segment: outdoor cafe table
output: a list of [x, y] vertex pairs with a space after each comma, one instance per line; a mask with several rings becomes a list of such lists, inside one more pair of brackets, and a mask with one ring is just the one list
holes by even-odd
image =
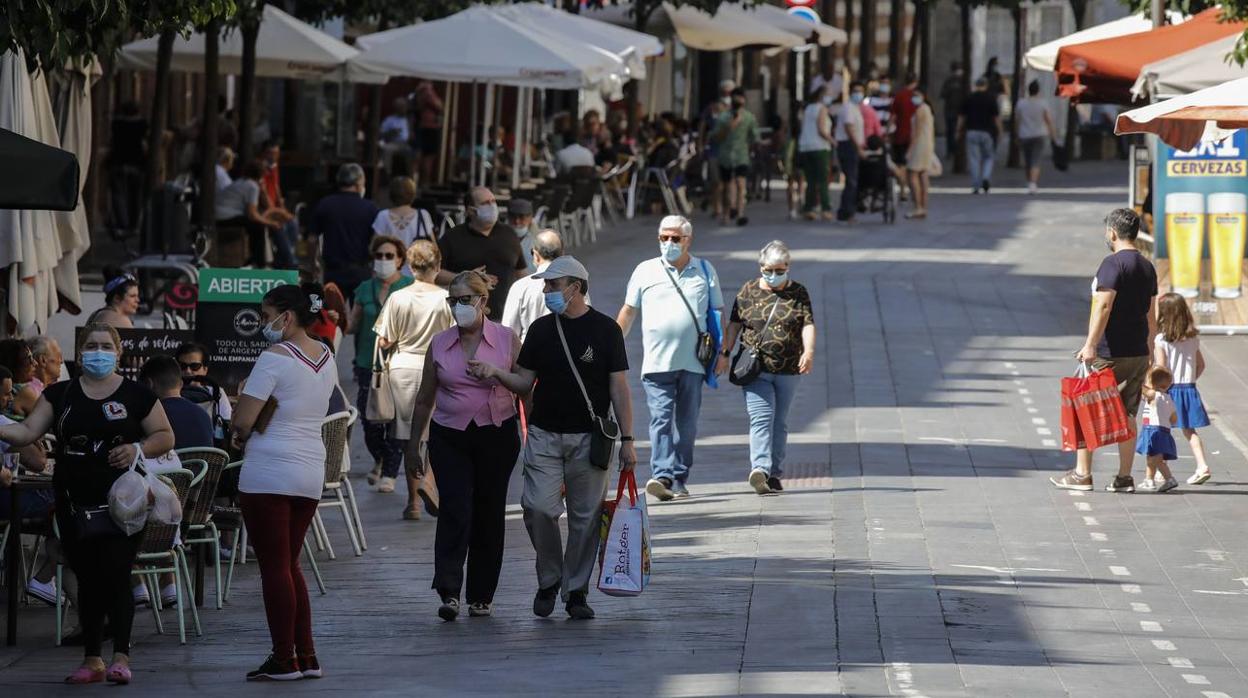
[[22, 492], [52, 488], [52, 477], [26, 474], [14, 480], [9, 488], [10, 504], [9, 531], [5, 561], [7, 597], [7, 627], [6, 644], [13, 647], [17, 641], [17, 635], [19, 602], [25, 586], [21, 576], [21, 516], [19, 501]]

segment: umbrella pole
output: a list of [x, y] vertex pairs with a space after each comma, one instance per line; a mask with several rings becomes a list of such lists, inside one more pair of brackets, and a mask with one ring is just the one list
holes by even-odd
[[447, 85], [443, 111], [439, 147], [439, 155], [437, 181], [440, 185], [445, 180], [446, 156], [450, 134], [451, 114], [453, 114], [454, 104], [453, 92], [454, 84], [448, 82]]
[[477, 125], [477, 121], [479, 116], [478, 93], [477, 84], [474, 80], [472, 87], [471, 121], [469, 130], [471, 134], [470, 149], [469, 176], [469, 185], [473, 187], [476, 183], [477, 169], [477, 138], [478, 134]]
[[520, 179], [521, 159], [521, 147], [523, 136], [522, 129], [524, 125], [524, 108], [523, 99], [526, 91], [525, 87], [518, 87], [516, 95], [515, 122], [513, 134], [513, 151], [511, 181], [511, 187], [513, 191], [518, 189]]
[[[481, 143], [483, 151], [480, 160], [480, 173], [479, 182], [483, 187], [486, 182], [486, 162], [485, 151], [489, 149], [490, 137], [490, 132], [493, 122], [493, 112], [494, 88], [492, 83], [486, 83], [485, 90], [481, 132]], [[498, 151], [496, 146], [493, 151]]]
[[[503, 86], [495, 86], [494, 91], [493, 110], [491, 114], [491, 138], [494, 137], [494, 131], [503, 126], [501, 110], [503, 98]], [[499, 166], [505, 142], [501, 140], [496, 144], [491, 154], [492, 171], [490, 179], [492, 188], [497, 189], [499, 182]]]

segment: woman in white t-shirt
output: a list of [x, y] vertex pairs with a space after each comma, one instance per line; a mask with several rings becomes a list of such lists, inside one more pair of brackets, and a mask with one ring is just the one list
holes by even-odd
[[[258, 669], [248, 673], [247, 680], [289, 680], [322, 675], [313, 647], [310, 605], [298, 561], [306, 532], [316, 511], [323, 489], [325, 454], [321, 430], [331, 394], [337, 384], [337, 368], [330, 349], [305, 331], [321, 311], [322, 299], [292, 284], [270, 289], [261, 302], [262, 336], [273, 344], [255, 363], [236, 404], [232, 429], [238, 441], [246, 443], [239, 484], [240, 502], [249, 540], [255, 550], [262, 577], [263, 594], [273, 646], [272, 653]], [[262, 429], [257, 431], [258, 418], [270, 400], [276, 403]]]
[[1038, 81], [1034, 80], [1028, 86], [1028, 96], [1019, 101], [1015, 111], [1015, 126], [1024, 158], [1027, 175], [1029, 194], [1038, 191], [1038, 182], [1040, 171], [1040, 160], [1043, 150], [1046, 136], [1051, 141], [1056, 141], [1056, 134], [1047, 104], [1039, 95], [1040, 86]]
[[[403, 242], [405, 251], [417, 239], [426, 239], [436, 241], [437, 235], [434, 229], [432, 218], [429, 212], [412, 206], [417, 194], [415, 182], [411, 177], [398, 176], [391, 179], [389, 189], [391, 208], [379, 211], [372, 225], [374, 233], [379, 236], [388, 236], [396, 238]], [[410, 270], [403, 268], [403, 274], [410, 276]]]

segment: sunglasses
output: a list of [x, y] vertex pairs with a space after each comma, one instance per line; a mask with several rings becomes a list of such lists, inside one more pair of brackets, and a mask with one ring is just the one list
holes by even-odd
[[197, 371], [202, 370], [206, 365], [202, 362], [179, 362], [181, 367], [185, 371]]
[[397, 254], [390, 252], [378, 252], [373, 255], [374, 260], [393, 260], [398, 258]]
[[681, 235], [659, 235], [658, 238], [660, 242], [667, 242], [680, 243], [685, 237]]
[[470, 306], [474, 304], [476, 299], [480, 297], [476, 295], [464, 295], [462, 296], [448, 296], [447, 301], [450, 306], [458, 305]]
[[767, 274], [780, 274], [787, 273], [788, 268], [775, 268], [761, 267], [761, 272]]

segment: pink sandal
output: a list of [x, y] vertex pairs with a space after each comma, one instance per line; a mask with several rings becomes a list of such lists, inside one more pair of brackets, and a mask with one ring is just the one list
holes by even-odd
[[132, 676], [131, 670], [128, 666], [118, 663], [114, 663], [108, 669], [106, 675], [107, 681], [119, 685], [125, 685], [131, 682]]
[[87, 684], [101, 682], [105, 681], [105, 671], [92, 669], [86, 666], [80, 666], [65, 679], [65, 683], [74, 685]]

